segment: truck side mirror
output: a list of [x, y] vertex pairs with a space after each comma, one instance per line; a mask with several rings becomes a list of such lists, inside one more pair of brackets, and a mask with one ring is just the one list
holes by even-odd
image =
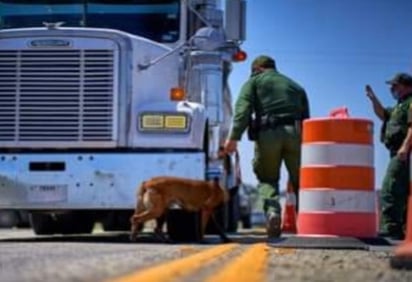
[[230, 41], [244, 41], [246, 38], [246, 0], [226, 0], [225, 15], [225, 22], [226, 38]]

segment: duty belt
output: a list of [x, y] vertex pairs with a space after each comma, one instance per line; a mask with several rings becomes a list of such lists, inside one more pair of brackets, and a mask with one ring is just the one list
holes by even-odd
[[298, 120], [292, 117], [278, 117], [271, 115], [265, 115], [261, 117], [261, 125], [262, 129], [269, 128], [275, 128], [282, 125], [295, 125], [297, 121]]

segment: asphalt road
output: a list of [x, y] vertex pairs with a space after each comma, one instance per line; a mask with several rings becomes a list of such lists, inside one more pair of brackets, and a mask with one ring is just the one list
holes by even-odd
[[[366, 248], [364, 243], [349, 242], [348, 249], [315, 249], [307, 249], [306, 242], [292, 237], [284, 237], [280, 240], [267, 242], [262, 229], [242, 230], [240, 234], [231, 234], [234, 244], [220, 244], [217, 237], [209, 236], [204, 244], [165, 244], [158, 241], [149, 233], [143, 234], [135, 244], [129, 242], [127, 233], [104, 233], [98, 230], [91, 235], [77, 236], [34, 236], [31, 230], [19, 229], [0, 229], [0, 282], [25, 281], [100, 281], [115, 282], [140, 281], [294, 281], [412, 281], [412, 271], [394, 270], [390, 268], [389, 261], [393, 253], [393, 247], [388, 245], [376, 245]], [[325, 241], [316, 241], [322, 245]]]

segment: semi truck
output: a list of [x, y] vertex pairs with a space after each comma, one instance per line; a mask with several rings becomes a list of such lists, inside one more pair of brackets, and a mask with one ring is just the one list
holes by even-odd
[[[0, 209], [28, 212], [32, 228], [36, 234], [55, 234], [90, 233], [96, 221], [102, 222], [105, 230], [126, 230], [130, 227], [129, 218], [135, 206], [137, 190], [141, 182], [150, 177], [164, 175], [207, 180], [216, 176], [225, 187], [231, 188], [237, 178], [234, 157], [221, 155], [221, 148], [229, 130], [232, 113], [232, 102], [228, 80], [232, 67], [246, 58], [246, 54], [240, 47], [245, 38], [245, 16], [246, 2], [242, 0], [228, 0], [223, 3], [212, 0], [0, 0]], [[237, 216], [226, 211], [237, 209], [223, 208], [220, 215], [227, 229]]]

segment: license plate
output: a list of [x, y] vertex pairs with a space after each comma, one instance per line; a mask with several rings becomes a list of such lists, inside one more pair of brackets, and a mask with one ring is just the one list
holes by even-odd
[[33, 185], [29, 187], [28, 194], [28, 199], [30, 202], [41, 203], [59, 202], [63, 202], [67, 201], [67, 185]]

